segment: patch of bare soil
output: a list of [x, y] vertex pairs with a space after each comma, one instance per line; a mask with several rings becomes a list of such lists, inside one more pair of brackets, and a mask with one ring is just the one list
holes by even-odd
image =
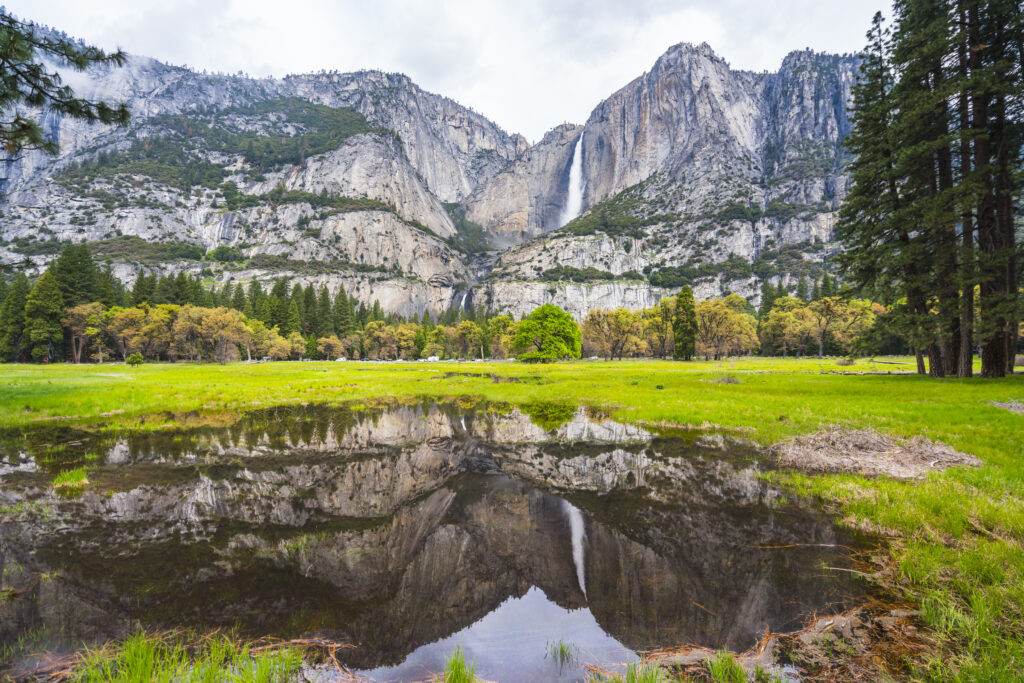
[[[783, 680], [820, 681], [847, 681], [890, 680], [901, 676], [910, 662], [918, 661], [931, 650], [932, 644], [920, 628], [918, 614], [915, 610], [875, 603], [841, 614], [813, 618], [801, 631], [785, 634], [768, 634], [753, 648], [735, 656], [736, 661], [751, 678], [757, 669]], [[672, 650], [655, 652], [649, 655], [650, 662], [678, 674], [699, 680], [709, 680], [706, 662], [718, 656], [715, 651], [699, 646], [685, 646]]]
[[851, 429], [833, 425], [809, 435], [799, 436], [772, 446], [770, 450], [783, 466], [814, 472], [839, 473], [857, 473], [872, 476], [884, 475], [901, 479], [915, 479], [924, 477], [928, 472], [939, 471], [956, 466], [978, 466], [982, 463], [975, 456], [959, 452], [944, 443], [917, 436], [907, 440], [891, 437], [871, 430]]
[[1014, 400], [1006, 402], [1000, 402], [992, 401], [991, 405], [1019, 414], [1024, 414], [1024, 402]]

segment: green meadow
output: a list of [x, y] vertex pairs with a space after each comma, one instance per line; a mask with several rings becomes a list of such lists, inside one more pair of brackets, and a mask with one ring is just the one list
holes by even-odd
[[934, 641], [933, 652], [916, 665], [922, 679], [965, 680], [1004, 680], [1017, 678], [1024, 665], [1024, 417], [994, 403], [1024, 402], [1024, 375], [999, 380], [937, 379], [909, 374], [883, 374], [913, 370], [912, 359], [861, 360], [849, 367], [828, 359], [748, 359], [709, 362], [632, 361], [559, 363], [539, 366], [508, 362], [472, 363], [429, 363], [291, 362], [225, 365], [149, 364], [134, 368], [123, 365], [0, 366], [0, 420], [8, 429], [60, 420], [119, 429], [158, 429], [209, 415], [221, 422], [249, 409], [285, 404], [357, 402], [399, 398], [480, 399], [518, 403], [549, 401], [574, 402], [602, 408], [615, 419], [658, 425], [715, 426], [765, 445], [836, 424], [906, 437], [924, 435], [981, 458], [982, 467], [953, 469], [915, 482], [847, 475], [810, 475], [798, 472], [775, 472], [768, 475], [799, 495], [819, 497], [845, 524], [888, 538], [885, 562], [887, 589], [917, 605]]

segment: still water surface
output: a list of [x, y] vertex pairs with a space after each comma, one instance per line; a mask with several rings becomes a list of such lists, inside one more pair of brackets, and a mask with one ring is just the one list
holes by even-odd
[[[445, 657], [460, 645], [485, 679], [503, 681], [582, 680], [586, 663], [615, 668], [652, 649], [686, 643], [746, 650], [766, 631], [795, 630], [811, 612], [842, 608], [864, 596], [851, 574], [825, 569], [846, 566], [851, 540], [814, 504], [792, 500], [757, 476], [766, 467], [752, 448], [712, 433], [654, 433], [570, 406], [418, 403], [343, 407], [306, 406], [261, 410], [236, 418], [178, 415], [179, 428], [122, 437], [59, 426], [0, 434], [0, 565], [8, 598], [0, 602], [0, 641], [9, 645], [30, 634], [40, 649], [59, 651], [106, 640], [136, 628], [235, 628], [252, 637], [323, 637], [355, 645], [337, 652], [344, 664], [376, 680], [422, 680], [442, 669]], [[57, 471], [86, 467], [90, 484], [79, 493], [58, 495], [50, 485]], [[576, 661], [560, 665], [548, 651], [559, 640], [570, 644]], [[6, 666], [28, 666], [32, 657], [24, 653]]]

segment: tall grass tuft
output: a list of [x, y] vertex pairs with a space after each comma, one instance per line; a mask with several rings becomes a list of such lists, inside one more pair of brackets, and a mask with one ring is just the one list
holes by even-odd
[[457, 646], [455, 650], [447, 659], [443, 675], [439, 677], [435, 677], [435, 682], [440, 683], [473, 683], [477, 681], [474, 665], [466, 662], [464, 653], [461, 646]]
[[660, 667], [640, 662], [628, 664], [625, 671], [622, 675], [614, 675], [608, 676], [600, 674], [593, 674], [587, 677], [587, 683], [669, 683], [669, 679]]
[[634, 663], [627, 666], [624, 679], [626, 683], [669, 683], [668, 679], [661, 668], [643, 663]]
[[68, 489], [83, 488], [89, 484], [87, 469], [83, 467], [75, 469], [60, 472], [53, 478], [52, 485], [54, 489]]
[[744, 670], [737, 662], [731, 653], [723, 650], [718, 652], [714, 658], [706, 660], [705, 665], [712, 680], [718, 683], [746, 683], [748, 679]]
[[296, 649], [284, 647], [259, 653], [252, 653], [248, 646], [225, 636], [212, 636], [192, 648], [179, 638], [138, 632], [118, 644], [97, 649], [88, 649], [81, 656], [70, 678], [78, 683], [133, 683], [140, 682], [169, 683], [181, 681], [187, 683], [217, 683], [223, 681], [233, 681], [239, 683], [287, 683], [298, 680], [302, 664], [302, 652]]

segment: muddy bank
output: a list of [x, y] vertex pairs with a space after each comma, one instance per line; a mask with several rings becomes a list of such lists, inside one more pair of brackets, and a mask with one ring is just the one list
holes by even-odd
[[[796, 632], [781, 634], [767, 633], [755, 647], [735, 656], [736, 662], [753, 681], [758, 671], [782, 681], [847, 681], [890, 680], [907, 674], [911, 662], [920, 661], [933, 647], [922, 629], [917, 611], [906, 607], [873, 603], [844, 613], [812, 618], [805, 627]], [[703, 680], [709, 679], [707, 663], [718, 656], [717, 652], [708, 648], [683, 646], [675, 650], [653, 653], [649, 661], [676, 675]]]
[[819, 473], [852, 473], [874, 476], [882, 475], [909, 480], [922, 478], [930, 472], [939, 471], [958, 466], [980, 466], [981, 461], [974, 456], [957, 451], [944, 443], [917, 436], [910, 439], [901, 439], [863, 429], [850, 429], [833, 425], [809, 435], [799, 436], [772, 446], [769, 450], [781, 466]]

